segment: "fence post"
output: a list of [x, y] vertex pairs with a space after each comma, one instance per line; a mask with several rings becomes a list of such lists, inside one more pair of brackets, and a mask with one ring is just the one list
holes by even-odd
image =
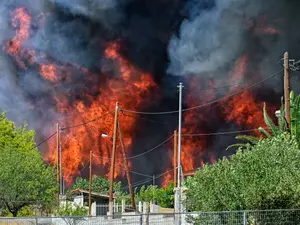
[[141, 214], [143, 211], [142, 203], [143, 202], [139, 201], [138, 209]]
[[38, 225], [38, 219], [39, 218], [35, 217], [35, 225]]
[[143, 215], [144, 214], [140, 213], [140, 219], [139, 217], [140, 221], [140, 225], [144, 224], [143, 223]]
[[243, 213], [243, 225], [247, 225], [247, 221], [246, 212], [245, 210]]
[[126, 203], [125, 199], [122, 199], [122, 213], [125, 213]]

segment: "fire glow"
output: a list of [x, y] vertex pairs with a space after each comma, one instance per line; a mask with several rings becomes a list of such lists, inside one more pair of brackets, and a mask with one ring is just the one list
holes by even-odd
[[[32, 15], [24, 8], [18, 8], [13, 11], [11, 26], [16, 30], [16, 34], [6, 45], [6, 50], [11, 57], [13, 57], [18, 67], [27, 70], [27, 64], [35, 65], [39, 69], [39, 73], [43, 79], [52, 85], [53, 89], [51, 94], [56, 106], [56, 111], [61, 114], [61, 126], [67, 128], [62, 130], [62, 140], [64, 176], [67, 182], [71, 182], [74, 176], [78, 175], [81, 168], [88, 162], [90, 149], [101, 158], [95, 156], [94, 163], [106, 175], [109, 170], [111, 145], [110, 141], [101, 139], [101, 133], [113, 136], [113, 123], [115, 103], [119, 102], [121, 107], [138, 111], [146, 106], [151, 106], [151, 101], [159, 99], [159, 87], [155, 82], [152, 75], [139, 70], [127, 59], [119, 53], [122, 42], [107, 43], [104, 53], [105, 58], [113, 63], [115, 67], [114, 74], [99, 74], [77, 65], [65, 65], [59, 62], [44, 59], [43, 64], [37, 60], [37, 53], [31, 48], [24, 44], [30, 37]], [[233, 121], [241, 127], [253, 129], [263, 125], [262, 102], [257, 102], [249, 90], [231, 98], [221, 101], [217, 106], [223, 109], [223, 116], [226, 121]], [[205, 163], [204, 156], [209, 148], [208, 137], [183, 137], [182, 144], [182, 166], [184, 171], [192, 170], [201, 166]], [[60, 85], [61, 80], [71, 84], [72, 80], [72, 71], [79, 71], [86, 80], [92, 83], [95, 77], [104, 76], [101, 85], [89, 87], [98, 95], [83, 94], [84, 99], [77, 99], [70, 104], [68, 93], [57, 94], [54, 88]], [[206, 133], [205, 125], [209, 117], [211, 108], [207, 107], [198, 110], [186, 111], [183, 116], [183, 134]], [[120, 114], [119, 119], [124, 138], [125, 145], [129, 155], [133, 141], [137, 117], [127, 117]], [[189, 92], [185, 95], [185, 107], [191, 107], [217, 99], [214, 88], [218, 88], [215, 81], [209, 82], [211, 88], [203, 95], [195, 96], [195, 93]], [[237, 60], [231, 75], [231, 83], [239, 83], [247, 73], [248, 55], [244, 54]], [[49, 142], [47, 151], [44, 156], [46, 160], [55, 163], [57, 158], [54, 138]], [[187, 77], [188, 90], [197, 90], [202, 80], [197, 77]], [[278, 34], [278, 31], [270, 27], [264, 28], [259, 27], [259, 31], [263, 30], [266, 34]], [[121, 163], [117, 163], [115, 176], [124, 176]], [[172, 171], [164, 176], [164, 186], [172, 179]], [[103, 115], [109, 111], [113, 111], [109, 115], [87, 124], [86, 122]], [[241, 89], [237, 87], [230, 87], [226, 94], [233, 93]], [[212, 152], [209, 158], [209, 162], [214, 163], [216, 158]], [[171, 156], [166, 165], [174, 163]], [[118, 150], [116, 158], [123, 157]], [[72, 128], [76, 124], [85, 124], [85, 125]]]

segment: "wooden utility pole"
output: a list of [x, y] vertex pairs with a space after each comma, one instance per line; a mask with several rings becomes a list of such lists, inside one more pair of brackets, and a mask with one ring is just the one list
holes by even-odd
[[173, 159], [174, 163], [173, 161], [174, 167], [174, 187], [178, 186], [177, 185], [177, 168], [176, 170], [177, 166], [177, 132], [175, 129], [174, 134], [174, 155]]
[[62, 158], [62, 145], [60, 141], [59, 150], [59, 172], [60, 184], [59, 182], [60, 190], [60, 195], [63, 195], [63, 173]]
[[123, 160], [126, 172], [128, 184], [129, 190], [130, 193], [132, 206], [135, 211], [136, 211], [136, 207], [135, 203], [134, 194], [132, 186], [131, 178], [128, 165], [127, 156], [125, 149], [124, 143], [123, 140], [122, 133], [120, 128], [120, 124], [118, 123], [119, 138], [120, 140], [122, 151], [123, 156]]
[[[179, 97], [178, 124], [178, 136], [177, 134], [178, 139], [178, 143], [177, 144], [178, 148], [177, 159], [178, 157], [177, 166], [177, 188], [175, 192], [175, 200], [174, 204], [175, 208], [175, 213], [182, 213], [181, 208], [181, 163], [181, 143], [182, 123], [182, 92], [183, 86], [180, 82], [178, 87], [179, 89]], [[177, 214], [177, 216], [175, 216], [175, 224], [177, 225], [181, 225], [181, 216], [180, 216]]]
[[114, 125], [113, 142], [111, 159], [111, 163], [110, 178], [110, 185], [109, 202], [109, 213], [112, 217], [114, 213], [113, 202], [113, 193], [114, 179], [115, 161], [116, 143], [117, 137], [117, 133], [118, 115], [118, 102], [116, 102], [115, 112]]
[[92, 184], [92, 159], [93, 151], [90, 151], [90, 159], [89, 166], [90, 164], [89, 171], [89, 216], [91, 216], [91, 200]]
[[59, 123], [57, 123], [56, 132], [56, 142], [57, 146], [56, 144], [57, 152], [57, 183], [60, 184], [60, 128]]
[[285, 118], [287, 123], [288, 129], [289, 132], [291, 127], [290, 107], [290, 84], [289, 67], [289, 57], [288, 52], [285, 52], [284, 57], [284, 91], [285, 109]]

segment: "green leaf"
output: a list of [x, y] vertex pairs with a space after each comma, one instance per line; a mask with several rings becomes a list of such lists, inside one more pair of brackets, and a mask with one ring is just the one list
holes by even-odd
[[298, 144], [294, 137], [282, 132], [276, 136], [259, 140], [256, 145], [252, 146], [251, 145], [245, 146], [229, 158], [224, 158], [216, 163], [211, 165], [206, 165], [201, 169], [196, 172], [194, 177], [189, 178], [186, 182], [186, 186], [188, 187], [187, 196], [188, 201], [185, 203], [188, 210], [195, 211], [217, 211], [271, 209], [299, 208], [300, 204], [300, 165], [299, 167], [300, 153]]
[[43, 208], [50, 208], [53, 206], [55, 199], [55, 194], [57, 191], [56, 174], [54, 168], [46, 165], [37, 149], [36, 150], [34, 141], [35, 131], [27, 129], [27, 123], [19, 127], [15, 127], [14, 123], [10, 121], [6, 118], [3, 112], [0, 117], [0, 193], [1, 191], [0, 202], [5, 203], [7, 209], [13, 216], [17, 216], [19, 212], [23, 207], [28, 206], [34, 202], [39, 202]]
[[266, 110], [266, 104], [264, 103], [263, 111], [264, 119], [265, 122], [268, 127], [269, 128], [273, 135], [277, 135], [279, 132], [279, 130], [278, 129], [269, 116]]

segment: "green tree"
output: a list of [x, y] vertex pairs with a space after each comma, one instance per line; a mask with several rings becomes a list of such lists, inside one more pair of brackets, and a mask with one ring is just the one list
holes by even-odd
[[40, 204], [44, 207], [50, 207], [53, 202], [57, 188], [55, 177], [55, 168], [49, 167], [45, 164], [40, 154], [35, 146], [34, 138], [35, 134], [33, 130], [27, 130], [27, 123], [19, 127], [15, 127], [14, 123], [10, 121], [6, 118], [4, 112], [0, 116], [0, 194], [0, 200], [14, 217], [18, 215], [18, 212], [24, 207], [36, 203]]
[[[32, 210], [33, 206], [24, 206], [23, 208], [18, 211], [17, 217], [33, 217], [35, 214], [34, 210], [33, 209]], [[8, 217], [12, 217], [13, 216], [11, 212], [6, 208], [5, 208], [2, 213], [2, 216]]]
[[60, 207], [57, 211], [57, 215], [62, 217], [65, 222], [70, 225], [75, 225], [80, 223], [86, 219], [83, 217], [87, 216], [88, 211], [87, 208], [76, 205], [73, 205], [67, 202], [65, 206], [64, 207]]
[[[92, 178], [92, 191], [104, 194], [109, 194], [110, 181], [109, 179], [94, 175]], [[89, 180], [81, 177], [77, 177], [74, 184], [72, 186], [67, 192], [69, 193], [72, 190], [78, 189], [89, 190]], [[121, 182], [114, 182], [114, 191], [117, 195], [121, 195], [123, 191]]]
[[169, 185], [165, 188], [158, 188], [157, 186], [149, 185], [148, 187], [142, 186], [138, 193], [136, 188], [136, 191], [135, 189], [136, 195], [136, 199], [139, 201], [146, 201], [150, 202], [151, 201], [155, 203], [157, 203], [162, 207], [169, 208], [173, 208], [174, 206], [174, 185], [173, 183], [169, 183]]
[[189, 178], [186, 184], [188, 188], [187, 195], [189, 200], [186, 202], [188, 209], [198, 211], [215, 211], [257, 209], [287, 209], [300, 207], [300, 153], [296, 139], [285, 133], [276, 136], [261, 140], [252, 148], [240, 149], [228, 159], [224, 158], [213, 165], [205, 165], [201, 170], [197, 171], [193, 178]]
[[[290, 95], [290, 99], [291, 117], [291, 132], [295, 137], [298, 143], [300, 144], [300, 95], [296, 96], [295, 95], [293, 91], [292, 91]], [[284, 110], [282, 110], [282, 114], [284, 114]]]

